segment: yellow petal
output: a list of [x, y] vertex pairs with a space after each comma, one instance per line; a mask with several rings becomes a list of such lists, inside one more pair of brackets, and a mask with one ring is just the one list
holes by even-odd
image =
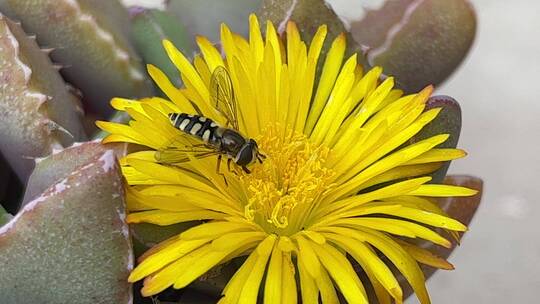
[[[212, 247], [220, 251], [227, 250], [231, 247], [236, 245], [236, 243], [252, 244], [261, 242], [268, 234], [264, 232], [260, 231], [246, 231], [242, 232], [238, 232], [225, 234], [216, 239], [212, 243]], [[251, 245], [247, 246], [250, 247]]]
[[371, 230], [357, 228], [356, 230], [350, 229], [334, 228], [327, 232], [334, 232], [343, 235], [348, 235], [360, 241], [369, 243], [381, 251], [398, 269], [412, 286], [421, 304], [427, 304], [431, 303], [425, 285], [425, 278], [420, 268], [414, 259], [398, 244], [389, 237], [382, 233]]
[[339, 198], [348, 194], [354, 193], [358, 187], [371, 178], [398, 166], [415, 157], [422, 154], [448, 139], [447, 133], [442, 135], [438, 135], [408, 146], [398, 151], [391, 154], [376, 162], [353, 178], [333, 191], [330, 192], [326, 195]]
[[464, 157], [467, 155], [465, 151], [460, 149], [433, 149], [405, 163], [405, 165], [409, 165], [429, 163], [436, 162], [447, 161], [456, 159]]
[[336, 304], [340, 303], [335, 289], [334, 284], [325, 268], [321, 268], [320, 272], [320, 276], [316, 277], [315, 279], [318, 288], [320, 292], [322, 303]]
[[139, 133], [135, 131], [129, 126], [122, 124], [118, 123], [101, 121], [96, 121], [96, 125], [101, 129], [112, 134], [119, 135], [130, 138], [135, 142], [147, 146], [148, 142], [144, 136]]
[[199, 225], [188, 230], [184, 232], [180, 235], [182, 239], [188, 240], [197, 239], [201, 239], [213, 236], [216, 237], [235, 232], [244, 231], [251, 231], [253, 227], [245, 225], [241, 225], [237, 222], [217, 221], [215, 222], [211, 222]]
[[295, 275], [295, 267], [291, 259], [291, 252], [283, 252], [282, 271], [281, 288], [282, 292], [281, 295], [282, 295], [280, 303], [287, 304], [297, 304], [297, 289]]
[[453, 270], [454, 266], [443, 258], [437, 256], [431, 252], [418, 246], [400, 240], [396, 240], [409, 254], [419, 262], [426, 265], [437, 268], [447, 270]]
[[424, 184], [430, 181], [432, 177], [422, 177], [395, 183], [390, 185], [370, 192], [364, 193], [346, 198], [347, 199], [338, 200], [330, 204], [326, 207], [321, 208], [317, 214], [318, 218], [330, 213], [344, 212], [353, 209], [366, 203], [396, 196], [407, 194]]
[[224, 218], [226, 214], [211, 211], [207, 210], [194, 210], [190, 211], [178, 212], [159, 210], [152, 210], [146, 211], [132, 213], [128, 215], [126, 221], [131, 224], [140, 223], [149, 223], [162, 226], [166, 226], [178, 223], [197, 220], [204, 220], [219, 219]]
[[196, 41], [202, 53], [211, 73], [215, 70], [216, 67], [221, 66], [225, 66], [221, 54], [207, 38], [203, 36], [197, 36]]
[[[144, 284], [141, 292], [143, 296], [148, 297], [156, 294], [173, 285], [178, 278], [179, 274], [181, 277], [187, 271], [198, 271], [202, 267], [206, 266], [205, 257], [211, 254], [210, 247], [207, 245], [199, 248], [193, 251], [172, 263], [168, 265], [163, 269], [148, 277], [144, 280]], [[214, 260], [210, 260], [210, 262], [214, 262]], [[199, 263], [203, 265], [199, 266], [198, 267]]]
[[317, 91], [310, 111], [304, 132], [310, 135], [326, 103], [340, 70], [342, 61], [345, 53], [346, 43], [346, 38], [344, 34], [341, 34], [334, 40], [326, 57], [320, 79], [317, 87]]
[[187, 99], [181, 92], [181, 91], [174, 86], [170, 81], [166, 75], [159, 69], [153, 65], [149, 64], [147, 67], [148, 72], [150, 76], [161, 90], [165, 93], [166, 96], [178, 106], [181, 112], [190, 113], [195, 113], [195, 110], [191, 104]]
[[282, 284], [283, 258], [283, 254], [279, 247], [280, 246], [274, 246], [271, 257], [266, 276], [266, 279], [264, 291], [264, 304], [280, 303], [282, 296]]
[[446, 239], [435, 232], [423, 226], [414, 223], [395, 219], [362, 217], [360, 218], [349, 218], [336, 221], [332, 224], [343, 226], [348, 226], [352, 228], [360, 226], [389, 233], [412, 238], [418, 237], [432, 242], [448, 248], [451, 246], [451, 242]]
[[264, 44], [260, 30], [259, 23], [255, 14], [251, 14], [249, 17], [250, 37], [250, 43], [251, 51], [254, 55], [256, 63], [262, 61], [263, 56]]
[[182, 74], [182, 78], [185, 83], [187, 79], [189, 82], [200, 96], [202, 98], [201, 103], [197, 104], [205, 116], [212, 117], [210, 118], [218, 117], [216, 110], [211, 107], [210, 100], [210, 95], [209, 91], [207, 87], [196, 70], [191, 64], [188, 60], [169, 40], [164, 40], [163, 45], [169, 57], [174, 64]]
[[441, 168], [442, 163], [438, 162], [436, 163], [430, 163], [414, 165], [407, 165], [399, 166], [377, 176], [364, 183], [360, 189], [361, 190], [368, 188], [372, 186], [381, 184], [387, 182], [405, 178], [417, 177], [418, 176], [427, 175]]
[[[177, 263], [183, 263], [184, 268], [182, 272], [177, 274], [177, 277], [174, 282], [174, 288], [178, 289], [183, 288], [205, 273], [213, 267], [221, 263], [222, 260], [230, 254], [234, 252], [238, 249], [242, 252], [246, 249], [252, 247], [257, 240], [236, 238], [236, 242], [230, 242], [228, 246], [215, 247], [213, 243], [206, 246], [204, 249], [209, 249], [199, 255], [187, 256], [181, 258]], [[204, 248], [200, 248], [201, 252]]]
[[417, 189], [409, 193], [409, 195], [423, 196], [438, 197], [451, 197], [468, 196], [472, 196], [478, 193], [478, 191], [471, 189], [463, 187], [448, 185], [441, 185], [432, 184], [428, 185], [423, 185]]
[[252, 252], [247, 259], [240, 268], [229, 281], [225, 287], [222, 293], [225, 297], [227, 303], [237, 303], [241, 296], [242, 289], [246, 282], [256, 265], [258, 261], [258, 255], [256, 252]]
[[258, 291], [271, 253], [276, 239], [275, 235], [269, 235], [264, 241], [259, 244], [255, 251], [257, 255], [257, 260], [251, 272], [248, 276], [244, 285], [242, 289], [238, 304], [256, 304], [257, 300]]
[[304, 262], [302, 256], [298, 256], [298, 265], [300, 281], [301, 290], [302, 302], [308, 304], [319, 304], [318, 295], [318, 289], [315, 281], [313, 277], [307, 271], [308, 267]]
[[299, 250], [298, 251], [298, 255], [300, 259], [302, 259], [307, 271], [311, 277], [316, 278], [320, 275], [320, 270], [321, 266], [318, 258], [313, 248], [310, 244], [310, 242], [301, 236], [296, 236], [295, 239], [297, 241]]
[[456, 220], [445, 216], [429, 212], [411, 208], [403, 207], [392, 209], [380, 210], [380, 213], [406, 218], [412, 220], [429, 225], [433, 226], [452, 230], [457, 231], [466, 231], [467, 227]]
[[337, 252], [335, 248], [328, 244], [320, 245], [314, 243], [314, 247], [320, 260], [332, 278], [339, 287], [346, 300], [350, 303], [368, 303], [367, 297], [362, 285], [358, 285], [359, 281], [350, 263], [345, 257], [345, 256]]
[[131, 273], [128, 279], [129, 282], [135, 282], [163, 268], [163, 267], [176, 260], [207, 243], [208, 243], [209, 239], [203, 240], [186, 241], [182, 240], [177, 237], [174, 237], [166, 241], [165, 241], [163, 245], [159, 245], [159, 250], [154, 249], [154, 253], [147, 255]]
[[352, 55], [345, 63], [339, 74], [329, 97], [315, 125], [310, 138], [314, 143], [321, 143], [333, 124], [341, 125], [341, 121], [335, 121], [334, 119], [338, 110], [344, 107], [344, 102], [349, 94], [355, 79], [354, 76], [354, 71], [357, 63], [356, 60], [356, 55]]
[[364, 243], [352, 238], [348, 235], [343, 235], [331, 233], [325, 233], [326, 236], [352, 256], [362, 267], [368, 275], [373, 275], [376, 279], [394, 299], [401, 300], [402, 296], [402, 290], [397, 280], [394, 275], [385, 263]]

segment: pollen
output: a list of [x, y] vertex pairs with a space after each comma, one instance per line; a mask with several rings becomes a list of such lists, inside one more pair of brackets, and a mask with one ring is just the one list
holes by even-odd
[[275, 125], [265, 129], [257, 141], [263, 152], [267, 155], [267, 159], [261, 164], [254, 165], [252, 174], [243, 176], [241, 180], [246, 190], [247, 200], [244, 210], [246, 218], [261, 226], [268, 233], [274, 233], [280, 235], [292, 235], [302, 229], [311, 212], [320, 202], [324, 192], [332, 188], [331, 182], [334, 172], [325, 165], [331, 150], [324, 146], [314, 146], [305, 135]]

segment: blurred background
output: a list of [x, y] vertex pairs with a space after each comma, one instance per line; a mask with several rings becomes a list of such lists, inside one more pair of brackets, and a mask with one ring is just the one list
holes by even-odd
[[[531, 0], [498, 1], [488, 0], [470, 0], [477, 12], [477, 36], [471, 51], [461, 66], [450, 78], [437, 88], [437, 94], [451, 95], [461, 103], [463, 117], [463, 124], [459, 146], [470, 153], [467, 158], [453, 162], [449, 174], [468, 174], [481, 177], [484, 181], [484, 191], [482, 203], [470, 226], [470, 230], [464, 237], [461, 248], [457, 249], [449, 259], [457, 268], [451, 272], [438, 271], [427, 283], [433, 303], [538, 303], [537, 290], [540, 286], [540, 238], [537, 233], [540, 214], [540, 189], [538, 181], [540, 176], [540, 103], [535, 100], [540, 94], [539, 76], [540, 72], [540, 22], [538, 16], [540, 1]], [[329, 0], [335, 11], [348, 23], [364, 17], [365, 8], [376, 9], [382, 7], [383, 0]], [[126, 3], [144, 3], [158, 7], [161, 1], [149, 0], [127, 0]], [[417, 303], [416, 299], [410, 298], [407, 303]]]
[[538, 303], [537, 291], [540, 286], [540, 238], [537, 233], [540, 214], [540, 189], [538, 181], [540, 176], [540, 104], [536, 99], [540, 94], [539, 78], [540, 66], [540, 25], [537, 13], [540, 9], [540, 1], [531, 0], [503, 1], [473, 0], [478, 16], [478, 29], [476, 41], [467, 59], [454, 75], [439, 88], [439, 92], [453, 96], [460, 101], [463, 112], [463, 126], [459, 145], [470, 153], [468, 158], [452, 163], [450, 173], [468, 173], [484, 178], [484, 191], [482, 203], [463, 242], [463, 246], [452, 255], [451, 261], [458, 268], [452, 272], [437, 272], [428, 283], [434, 303]]

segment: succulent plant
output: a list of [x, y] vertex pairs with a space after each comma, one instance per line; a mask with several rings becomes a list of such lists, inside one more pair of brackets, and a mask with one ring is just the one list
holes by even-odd
[[[327, 52], [333, 39], [343, 32], [348, 42], [347, 55], [358, 53], [358, 61], [366, 71], [373, 66], [383, 66], [386, 75], [397, 75], [399, 89], [408, 92], [416, 91], [430, 84], [439, 84], [453, 72], [464, 58], [473, 41], [475, 33], [475, 14], [467, 0], [390, 0], [379, 10], [367, 12], [363, 19], [351, 23], [350, 33], [325, 0], [197, 1], [169, 0], [164, 11], [137, 7], [126, 8], [118, 0], [0, 0], [0, 291], [2, 303], [151, 303], [139, 296], [140, 286], [128, 284], [128, 276], [134, 265], [134, 259], [154, 245], [195, 225], [196, 221], [161, 227], [148, 223], [127, 225], [123, 176], [117, 158], [141, 148], [133, 144], [100, 144], [105, 133], [98, 131], [94, 124], [96, 119], [127, 121], [122, 113], [114, 111], [109, 102], [114, 97], [137, 99], [155, 95], [161, 90], [150, 83], [144, 64], [158, 66], [176, 87], [182, 84], [180, 76], [161, 45], [163, 39], [171, 40], [184, 54], [195, 56], [195, 35], [204, 34], [218, 44], [219, 22], [227, 22], [237, 33], [248, 34], [247, 20], [249, 13], [256, 11], [261, 21], [269, 20], [277, 25], [278, 34], [283, 35], [288, 21], [294, 21], [304, 39], [308, 42], [322, 23], [327, 25], [328, 37], [321, 53]], [[181, 293], [164, 291], [156, 299], [178, 303], [214, 301], [225, 284], [243, 261], [234, 260], [225, 266], [210, 271], [208, 275], [187, 287]], [[428, 100], [426, 110], [442, 106], [442, 113], [409, 142], [418, 142], [444, 130], [451, 135], [443, 148], [456, 148], [461, 129], [461, 111], [457, 101], [447, 96], [434, 96]], [[466, 224], [470, 222], [480, 201], [479, 195], [467, 198], [440, 199], [439, 204], [446, 213]], [[466, 176], [446, 176], [449, 161], [433, 174], [433, 181], [469, 187], [481, 191], [483, 183], [478, 178]], [[454, 248], [444, 250], [426, 243], [424, 247], [441, 257], [448, 257]], [[425, 267], [424, 272], [428, 277], [433, 271]], [[319, 63], [317, 76], [323, 66]]]

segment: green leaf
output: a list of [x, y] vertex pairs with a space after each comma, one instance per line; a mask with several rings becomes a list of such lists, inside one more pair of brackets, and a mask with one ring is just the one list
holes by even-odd
[[34, 164], [31, 158], [48, 155], [54, 147], [67, 146], [74, 142], [87, 139], [81, 122], [82, 110], [78, 100], [69, 91], [58, 72], [53, 66], [47, 54], [39, 48], [34, 39], [28, 37], [19, 26], [0, 14], [0, 71], [0, 78], [2, 82], [0, 89], [0, 149], [10, 166], [17, 174], [21, 181], [25, 181], [30, 173]]
[[129, 98], [148, 96], [152, 94], [152, 88], [141, 63], [129, 41], [130, 30], [128, 13], [118, 0], [101, 1], [85, 0], [0, 0], [0, 8], [4, 13], [13, 18], [21, 21], [26, 31], [35, 34], [40, 44], [54, 49], [51, 54], [54, 61], [63, 66], [62, 73], [66, 80], [82, 91], [87, 108], [103, 116], [113, 113], [109, 103], [111, 98], [117, 96]]
[[128, 227], [124, 221], [125, 217], [123, 195], [122, 176], [112, 151], [96, 151], [95, 155], [64, 178], [55, 182], [38, 197], [29, 203], [7, 224], [0, 228], [0, 291], [3, 303], [41, 303], [45, 304], [62, 303], [132, 303], [131, 287], [126, 278], [133, 266], [133, 259]]
[[172, 63], [162, 45], [162, 41], [165, 39], [172, 41], [176, 47], [180, 49], [184, 54], [191, 55], [194, 51], [194, 41], [182, 24], [173, 16], [167, 12], [156, 10], [147, 10], [139, 8], [131, 10], [134, 45], [141, 55], [145, 64], [153, 64], [162, 70], [174, 84], [180, 85], [180, 79], [178, 70]]
[[385, 74], [395, 76], [404, 90], [410, 93], [418, 91], [430, 84], [438, 85], [447, 78], [461, 63], [471, 47], [476, 31], [476, 16], [470, 2], [466, 0], [388, 0], [380, 10], [368, 11], [364, 19], [351, 23], [351, 31], [357, 42], [369, 46], [368, 58], [371, 65], [379, 65], [384, 68]]

